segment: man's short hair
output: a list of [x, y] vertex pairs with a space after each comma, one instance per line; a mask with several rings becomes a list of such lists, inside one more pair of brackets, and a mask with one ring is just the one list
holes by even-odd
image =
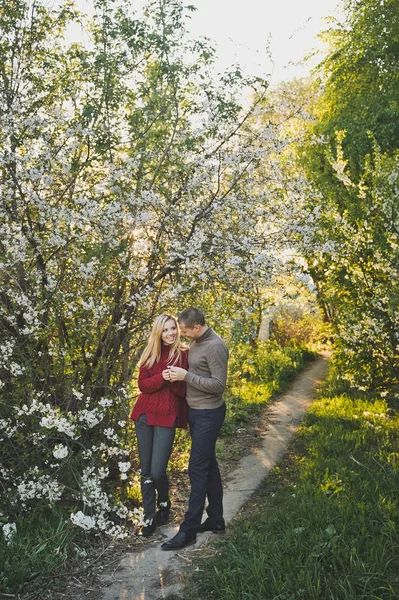
[[192, 329], [196, 325], [205, 326], [205, 318], [203, 313], [198, 309], [190, 307], [184, 310], [180, 313], [178, 317], [178, 321], [180, 324], [184, 324], [187, 328]]

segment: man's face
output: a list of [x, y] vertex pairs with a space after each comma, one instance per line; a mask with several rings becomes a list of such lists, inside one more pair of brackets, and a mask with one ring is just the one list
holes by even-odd
[[180, 330], [182, 335], [183, 336], [189, 339], [193, 340], [201, 336], [202, 331], [202, 327], [201, 326], [197, 324], [195, 325], [191, 328], [187, 327], [184, 323], [179, 323]]

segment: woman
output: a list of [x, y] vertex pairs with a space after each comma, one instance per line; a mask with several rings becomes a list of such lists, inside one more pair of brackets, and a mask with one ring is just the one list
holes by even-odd
[[[170, 506], [169, 493], [169, 484], [166, 470], [174, 439], [176, 427], [187, 428], [187, 405], [185, 400], [186, 384], [182, 381], [171, 382], [169, 369], [172, 365], [188, 369], [187, 350], [181, 345], [179, 328], [176, 318], [168, 314], [162, 314], [155, 319], [150, 336], [139, 362], [138, 385], [141, 393], [135, 405], [130, 418], [135, 421], [135, 425], [138, 444], [141, 472], [141, 487], [144, 516], [143, 536], [150, 536], [157, 526], [168, 522]], [[159, 510], [155, 511], [158, 504]]]

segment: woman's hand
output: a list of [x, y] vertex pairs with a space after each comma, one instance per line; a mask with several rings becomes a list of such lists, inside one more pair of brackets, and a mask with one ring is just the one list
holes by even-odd
[[171, 381], [171, 379], [170, 368], [168, 368], [164, 370], [163, 369], [162, 373], [163, 379], [167, 381]]

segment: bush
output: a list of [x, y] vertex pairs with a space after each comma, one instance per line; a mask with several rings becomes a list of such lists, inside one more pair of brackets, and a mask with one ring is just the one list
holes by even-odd
[[282, 348], [292, 344], [314, 348], [327, 343], [331, 335], [330, 326], [327, 322], [323, 321], [321, 314], [317, 311], [311, 312], [303, 310], [300, 306], [294, 306], [290, 304], [281, 306], [273, 318], [272, 327], [271, 339], [275, 340]]
[[314, 357], [317, 354], [303, 345], [290, 344], [283, 347], [275, 340], [270, 340], [266, 342], [259, 341], [255, 346], [251, 347], [242, 344], [237, 346], [232, 353], [230, 363], [231, 383], [235, 385], [248, 382], [267, 383], [274, 389], [279, 389], [281, 385], [290, 381], [306, 361]]
[[304, 366], [308, 361], [315, 357], [315, 352], [309, 350], [304, 346], [289, 345], [283, 349], [274, 339], [267, 342], [258, 342], [254, 347], [247, 344], [237, 345], [231, 353], [228, 388], [226, 392], [227, 411], [226, 420], [222, 432], [225, 435], [231, 434], [234, 430], [233, 424], [243, 423], [249, 420], [250, 416], [258, 410], [260, 405], [268, 403], [276, 392], [282, 391], [286, 386]]

